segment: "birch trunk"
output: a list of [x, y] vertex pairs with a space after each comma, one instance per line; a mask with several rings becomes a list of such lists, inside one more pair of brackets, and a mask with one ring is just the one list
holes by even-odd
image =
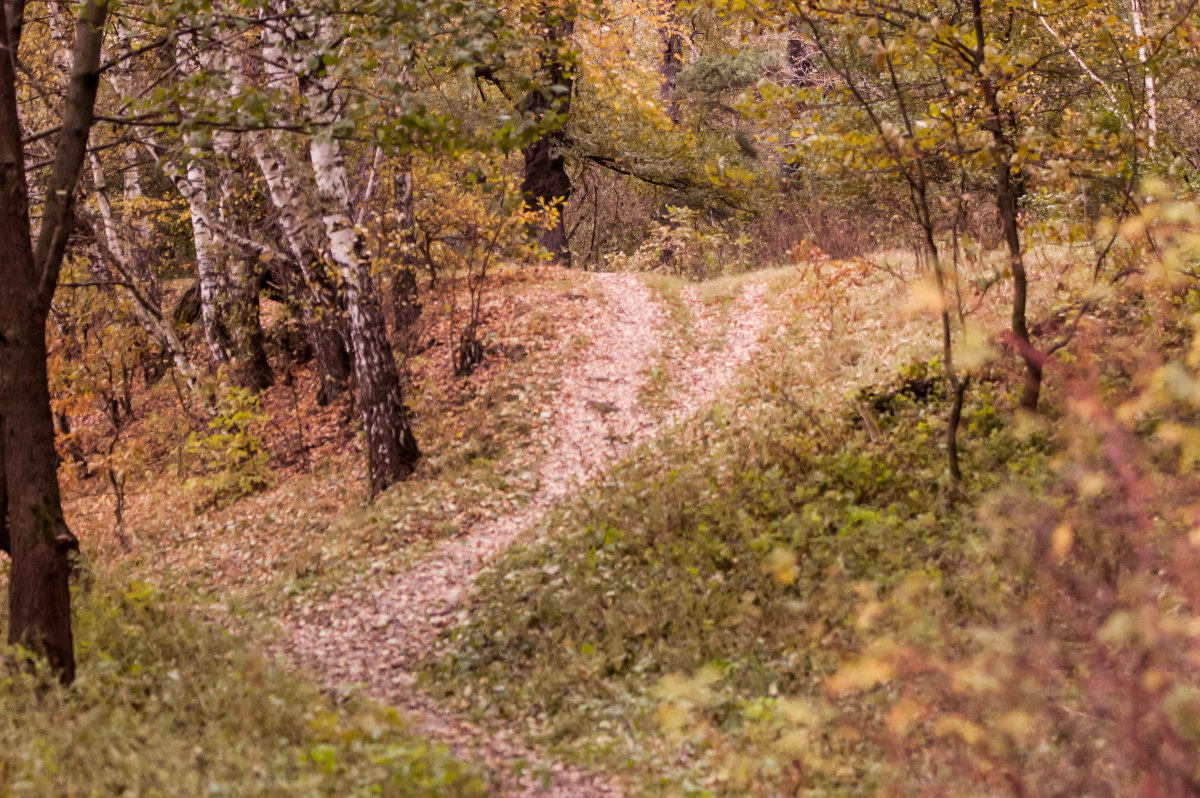
[[[265, 347], [266, 338], [260, 321], [259, 286], [262, 270], [259, 259], [235, 252], [232, 247], [222, 247], [222, 254], [228, 266], [222, 272], [228, 275], [223, 311], [232, 345], [231, 360], [233, 381], [236, 385], [253, 392], [263, 392], [273, 384], [274, 376]], [[239, 171], [239, 146], [234, 134], [223, 132], [214, 137], [215, 148], [222, 159], [222, 168], [217, 184], [220, 194], [218, 210], [222, 231], [236, 231], [241, 238], [249, 238], [250, 233], [239, 208], [233, 185]]]
[[342, 333], [336, 292], [331, 281], [322, 274], [319, 244], [313, 240], [313, 232], [320, 229], [321, 222], [308, 209], [308, 201], [289, 176], [287, 165], [282, 156], [267, 139], [267, 133], [259, 132], [249, 134], [255, 158], [264, 177], [272, 203], [279, 215], [281, 227], [298, 269], [300, 281], [306, 289], [307, 297], [300, 303], [302, 316], [313, 352], [320, 383], [318, 402], [325, 405], [345, 392], [351, 372], [351, 360], [345, 338]]
[[393, 279], [391, 296], [392, 300], [394, 328], [406, 339], [411, 327], [420, 316], [422, 309], [418, 296], [414, 251], [416, 247], [415, 230], [414, 183], [410, 164], [405, 163], [395, 178], [396, 227], [401, 248], [398, 259], [399, 268]]
[[1130, 0], [1130, 8], [1132, 24], [1137, 42], [1137, 56], [1143, 75], [1147, 109], [1147, 123], [1148, 145], [1151, 150], [1157, 147], [1158, 126], [1158, 114], [1155, 79], [1149, 65], [1150, 52], [1143, 9], [1141, 0]]
[[264, 391], [274, 383], [274, 376], [265, 348], [266, 338], [260, 322], [259, 283], [261, 272], [256, 263], [244, 258], [236, 258], [231, 262], [228, 307], [228, 317], [237, 356], [233, 360], [234, 382], [241, 387], [254, 392]]
[[93, 153], [90, 157], [93, 177], [93, 195], [101, 215], [102, 230], [92, 230], [96, 252], [92, 258], [93, 264], [107, 263], [118, 275], [117, 287], [124, 291], [131, 301], [137, 321], [150, 338], [166, 353], [191, 390], [196, 387], [197, 375], [184, 346], [178, 338], [170, 321], [161, 310], [161, 294], [156, 281], [143, 261], [135, 264], [131, 250], [138, 245], [126, 246], [120, 235], [111, 204], [107, 184], [99, 158]]
[[[374, 496], [412, 473], [420, 455], [409, 421], [396, 363], [386, 333], [386, 325], [362, 237], [350, 217], [350, 193], [341, 146], [329, 136], [317, 135], [311, 142], [310, 153], [321, 204], [323, 221], [332, 259], [339, 268], [344, 286], [344, 299], [350, 327], [357, 401], [366, 433], [371, 495]], [[328, 87], [315, 82], [310, 86], [309, 99], [317, 102], [327, 96]]]
[[197, 160], [191, 160], [182, 174], [182, 183], [185, 187], [184, 197], [188, 204], [195, 249], [202, 323], [210, 357], [215, 364], [227, 364], [230, 360], [230, 340], [220, 304], [220, 299], [225, 287], [218, 265], [218, 254], [208, 212], [208, 197], [205, 169]]
[[[300, 314], [312, 349], [320, 383], [318, 402], [324, 406], [345, 392], [351, 375], [352, 363], [334, 282], [325, 274], [321, 254], [325, 246], [319, 234], [322, 226], [299, 182], [293, 178], [286, 152], [266, 130], [247, 133], [253, 155], [266, 184], [271, 202], [277, 212], [287, 245], [294, 260], [296, 280], [287, 280], [291, 284], [298, 283], [304, 287], [306, 296], [299, 302]], [[286, 96], [295, 93], [295, 75], [287, 69], [280, 32], [269, 25], [264, 28], [261, 59], [266, 85]], [[235, 90], [248, 78], [253, 62], [247, 59], [236, 73]], [[284, 9], [271, 9], [281, 13]]]

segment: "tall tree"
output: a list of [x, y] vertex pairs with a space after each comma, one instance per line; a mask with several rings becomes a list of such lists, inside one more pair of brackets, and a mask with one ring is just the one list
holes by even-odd
[[64, 521], [59, 490], [53, 421], [47, 377], [46, 321], [73, 222], [73, 202], [94, 115], [103, 29], [109, 8], [104, 0], [87, 0], [79, 11], [71, 54], [71, 69], [61, 111], [60, 128], [36, 240], [32, 239], [21, 125], [17, 107], [16, 61], [19, 50], [23, 3], [15, 0], [0, 5], [0, 29], [7, 31], [9, 58], [0, 57], [0, 251], [0, 282], [6, 287], [0, 294], [0, 415], [3, 419], [3, 452], [12, 568], [9, 587], [9, 641], [45, 657], [64, 682], [73, 680], [74, 668], [69, 589], [70, 555], [79, 545]]
[[572, 3], [561, 4], [548, 1], [541, 3], [539, 24], [542, 41], [538, 72], [534, 79], [534, 84], [521, 102], [520, 109], [531, 116], [543, 133], [523, 148], [524, 163], [521, 188], [527, 207], [531, 210], [545, 209], [555, 213], [550, 225], [539, 228], [537, 238], [541, 246], [558, 260], [568, 260], [569, 252], [563, 213], [572, 189], [570, 178], [566, 170], [564, 152], [566, 137], [563, 129], [570, 107], [574, 83], [574, 70], [568, 42], [576, 24], [576, 10]]
[[684, 40], [678, 25], [675, 0], [660, 0], [659, 9], [659, 34], [662, 45], [660, 71], [660, 99], [672, 122], [678, 123], [680, 119], [680, 107], [678, 101], [674, 96], [681, 64]]
[[[343, 117], [336, 102], [336, 80], [320, 66], [315, 72], [304, 71], [297, 60], [301, 92], [310, 105], [310, 111], [323, 127], [310, 141], [310, 157], [330, 256], [339, 269], [344, 289], [344, 301], [349, 321], [357, 402], [365, 429], [372, 496], [410, 475], [421, 455], [410, 425], [396, 363], [387, 334], [386, 323], [361, 228], [354, 224], [351, 195], [342, 144], [332, 134], [332, 129]], [[318, 24], [314, 43], [323, 49], [332, 37]]]

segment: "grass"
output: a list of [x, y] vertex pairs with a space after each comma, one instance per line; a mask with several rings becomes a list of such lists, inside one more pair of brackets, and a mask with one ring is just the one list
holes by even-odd
[[[678, 795], [734, 794], [745, 785], [730, 773], [728, 760], [707, 745], [673, 744], [663, 736], [663, 680], [714, 668], [714, 695], [704, 707], [704, 722], [720, 729], [728, 747], [761, 764], [776, 736], [764, 738], [763, 699], [772, 696], [819, 697], [841, 661], [867, 649], [874, 638], [897, 630], [859, 625], [864, 603], [884, 599], [919, 574], [933, 601], [952, 607], [962, 621], [988, 608], [985, 537], [967, 509], [946, 506], [939, 498], [940, 457], [930, 404], [909, 402], [890, 393], [889, 417], [880, 419], [892, 440], [887, 449], [873, 443], [853, 418], [827, 419], [828, 440], [813, 439], [783, 414], [766, 408], [748, 425], [712, 414], [635, 459], [555, 518], [556, 539], [541, 548], [514, 554], [483, 583], [473, 622], [448, 634], [449, 653], [425, 667], [426, 682], [433, 692], [462, 699], [479, 717], [536, 719], [525, 727], [531, 736], [594, 765], [632, 768], [644, 777], [645, 794]], [[1017, 467], [1039, 474], [1045, 462], [1037, 443], [1021, 443], [1000, 432], [992, 406], [976, 400], [966, 413], [976, 444], [967, 459], [969, 473], [1003, 474]], [[872, 792], [872, 752], [866, 743], [831, 740], [826, 788], [864, 795]], [[703, 688], [684, 680], [687, 695]]]
[[335, 706], [303, 679], [260, 660], [251, 641], [223, 630], [197, 614], [194, 596], [160, 594], [147, 584], [123, 580], [118, 574], [94, 575], [74, 593], [79, 676], [73, 685], [65, 689], [43, 675], [9, 668], [0, 682], [0, 775], [7, 795], [214, 795], [462, 797], [488, 794], [480, 778], [445, 752], [409, 732], [395, 712], [364, 702]]
[[[841, 356], [845, 343], [812, 335], [811, 325], [796, 325], [760, 355], [756, 379], [730, 395], [727, 408], [718, 406], [645, 448], [549, 519], [537, 547], [513, 553], [482, 581], [470, 623], [447, 633], [421, 673], [429, 690], [483, 720], [519, 727], [530, 739], [586, 764], [633, 774], [645, 796], [768, 794], [788, 783], [792, 759], [804, 761], [813, 795], [868, 795], [880, 784], [883, 753], [860, 734], [826, 732], [799, 758], [780, 755], [786, 712], [822, 703], [830, 677], [845, 663], [890, 636], [926, 634], [936, 611], [961, 623], [987, 615], [1009, 584], [989, 556], [990, 541], [970, 506], [950, 502], [944, 481], [940, 396], [909, 389], [939, 371], [922, 360], [903, 370], [894, 365], [923, 346], [923, 335], [881, 327], [863, 332], [892, 342], [876, 363]], [[1006, 400], [998, 383], [984, 382], [966, 407], [964, 466], [979, 496], [1012, 479], [1034, 483], [1047, 475], [1045, 437], [1017, 438], [1000, 407]], [[864, 608], [885, 603], [918, 585], [928, 614], [864, 621]], [[806, 309], [811, 299], [802, 283], [782, 276], [770, 299], [779, 309]], [[850, 709], [865, 718], [880, 710], [869, 698]]]

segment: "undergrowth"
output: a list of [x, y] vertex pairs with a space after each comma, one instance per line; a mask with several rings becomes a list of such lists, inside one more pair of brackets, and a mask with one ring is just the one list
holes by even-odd
[[[937, 364], [921, 364], [837, 411], [824, 410], [819, 435], [789, 403], [766, 401], [742, 418], [719, 407], [632, 459], [553, 518], [543, 545], [512, 554], [482, 580], [471, 623], [443, 635], [443, 650], [423, 671], [430, 690], [479, 716], [510, 722], [525, 718], [529, 735], [588, 762], [640, 773], [649, 795], [737, 794], [748, 780], [785, 781], [789, 762], [777, 756], [776, 697], [820, 695], [841, 662], [866, 650], [875, 638], [896, 631], [863, 616], [863, 605], [919, 584], [928, 604], [937, 604], [962, 622], [986, 616], [1011, 585], [997, 569], [971, 506], [942, 488], [941, 411], [936, 391], [913, 390]], [[1045, 472], [1045, 437], [1016, 437], [998, 416], [996, 389], [986, 385], [968, 405], [963, 423], [971, 431], [964, 456], [976, 494], [992, 489], [1013, 474], [1028, 481]], [[878, 785], [879, 752], [859, 734], [840, 735], [832, 727], [822, 736], [818, 790], [809, 794], [870, 794]], [[739, 762], [753, 763], [754, 776], [737, 772]], [[697, 727], [719, 729], [720, 735], [696, 734]], [[874, 711], [868, 698], [860, 711]]]
[[448, 754], [409, 732], [395, 712], [365, 703], [336, 706], [303, 680], [263, 661], [246, 641], [197, 617], [195, 610], [142, 584], [95, 577], [74, 592], [78, 675], [72, 687], [64, 688], [46, 674], [8, 668], [0, 682], [0, 779], [6, 795], [108, 796], [251, 795], [304, 796], [481, 796], [486, 794], [480, 780]]

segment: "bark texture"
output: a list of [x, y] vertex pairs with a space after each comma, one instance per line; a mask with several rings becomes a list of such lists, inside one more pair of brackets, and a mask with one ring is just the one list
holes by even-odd
[[660, 99], [672, 122], [676, 123], [680, 122], [680, 106], [673, 96], [676, 88], [678, 73], [681, 65], [684, 40], [678, 29], [675, 4], [674, 0], [660, 0], [660, 38], [662, 42], [662, 55], [660, 67]]
[[[90, 0], [80, 8], [72, 49], [71, 70], [63, 103], [60, 130], [36, 243], [31, 241], [20, 121], [17, 113], [14, 59], [0, 57], [0, 211], [0, 281], [6, 288], [0, 292], [0, 401], [12, 568], [9, 586], [9, 641], [45, 657], [64, 682], [73, 680], [74, 664], [69, 592], [70, 554], [78, 545], [63, 520], [46, 364], [45, 324], [72, 224], [75, 189], [83, 165], [99, 79], [99, 58], [107, 7]], [[19, 4], [5, 3], [2, 24], [13, 57], [19, 47], [20, 18], [9, 20], [8, 14], [20, 14]]]
[[793, 20], [790, 30], [787, 46], [787, 57], [790, 74], [789, 79], [790, 84], [797, 87], [813, 86], [818, 48], [799, 34], [799, 24]]
[[[190, 390], [196, 387], [197, 375], [189, 356], [162, 307], [161, 290], [149, 267], [138, 242], [126, 242], [121, 238], [110, 199], [108, 187], [100, 160], [93, 153], [90, 157], [93, 179], [93, 197], [100, 214], [99, 221], [84, 216], [80, 223], [92, 233], [94, 256], [88, 261], [101, 272], [95, 276], [102, 281], [109, 280], [129, 297], [138, 323], [185, 379]], [[125, 187], [126, 202], [140, 195], [140, 187], [135, 178], [132, 182], [127, 175]], [[113, 280], [107, 270], [115, 272], [117, 279]]]
[[264, 177], [272, 203], [278, 213], [283, 232], [293, 259], [291, 285], [303, 288], [304, 297], [299, 301], [303, 323], [306, 327], [321, 385], [318, 396], [318, 402], [325, 405], [345, 392], [351, 372], [351, 360], [336, 291], [321, 258], [322, 243], [317, 235], [322, 228], [321, 223], [309, 209], [310, 201], [292, 177], [282, 150], [275, 147], [264, 131], [250, 134], [255, 159]]
[[540, 61], [540, 85], [525, 96], [520, 109], [532, 115], [544, 132], [538, 139], [523, 149], [524, 164], [521, 190], [527, 208], [534, 211], [544, 209], [554, 212], [555, 218], [550, 226], [539, 226], [536, 231], [537, 242], [558, 260], [567, 261], [570, 256], [563, 213], [572, 189], [563, 154], [566, 138], [562, 128], [569, 112], [574, 81], [574, 75], [565, 53], [567, 40], [575, 30], [574, 12], [542, 7], [544, 45]]
[[399, 267], [392, 283], [393, 320], [395, 329], [405, 335], [421, 315], [422, 307], [419, 301], [416, 277], [416, 261], [415, 257], [416, 241], [413, 174], [409, 168], [403, 168], [395, 177], [396, 226], [401, 249], [399, 255]]
[[[352, 365], [343, 315], [332, 275], [328, 274], [322, 254], [328, 247], [322, 236], [323, 225], [312, 209], [312, 199], [298, 175], [308, 168], [299, 157], [291, 157], [285, 143], [265, 130], [246, 134], [251, 151], [266, 184], [270, 200], [277, 213], [292, 262], [284, 276], [307, 332], [320, 382], [318, 403], [327, 404], [345, 392], [348, 386]], [[262, 78], [267, 87], [287, 97], [298, 93], [295, 72], [289, 68], [288, 49], [290, 45], [278, 23], [265, 25], [260, 59], [244, 58], [235, 76], [235, 92], [242, 83]], [[281, 3], [272, 4], [271, 12], [282, 17], [288, 11]]]
[[[371, 496], [410, 476], [421, 456], [411, 429], [396, 362], [387, 335], [386, 324], [363, 238], [351, 218], [351, 197], [343, 153], [339, 143], [327, 135], [317, 135], [311, 141], [310, 154], [330, 256], [340, 270], [351, 337], [357, 402], [363, 421], [367, 442]], [[307, 76], [301, 82], [306, 98], [327, 122], [336, 121], [337, 109], [326, 106], [334, 88], [328, 79], [320, 76]]]
[[1043, 375], [1041, 356], [1033, 346], [1027, 324], [1028, 282], [1023, 256], [1018, 215], [1020, 192], [1011, 164], [1012, 146], [1005, 135], [1006, 121], [996, 89], [987, 77], [983, 79], [983, 92], [989, 115], [988, 126], [992, 138], [995, 175], [994, 196], [1009, 259], [1013, 289], [1011, 328], [1019, 354], [1024, 361], [1026, 370], [1020, 406], [1026, 410], [1037, 412]]

